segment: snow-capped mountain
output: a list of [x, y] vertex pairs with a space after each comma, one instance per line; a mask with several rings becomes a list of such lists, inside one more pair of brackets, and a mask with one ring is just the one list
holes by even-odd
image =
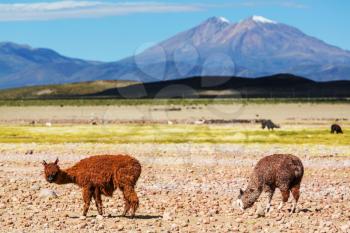
[[156, 81], [182, 78], [192, 76], [230, 75], [252, 77], [264, 76], [279, 73], [290, 73], [306, 77], [317, 81], [336, 80], [350, 80], [350, 52], [328, 44], [316, 38], [307, 35], [296, 28], [259, 16], [253, 16], [237, 23], [231, 23], [223, 17], [212, 17], [195, 27], [180, 33], [132, 57], [127, 58], [115, 63], [105, 64], [86, 70], [84, 74], [92, 73], [97, 74], [96, 79], [129, 79], [141, 81]]
[[86, 62], [81, 60], [64, 57], [51, 50], [38, 49], [6, 43], [0, 44], [0, 88], [43, 84], [98, 80], [133, 80], [146, 82], [177, 79], [194, 76], [237, 76], [254, 77], [270, 75], [281, 73], [290, 73], [318, 81], [335, 80], [350, 80], [350, 52], [328, 44], [316, 38], [307, 35], [298, 29], [260, 16], [253, 16], [237, 23], [232, 23], [223, 17], [213, 17], [206, 20], [197, 26], [180, 33], [149, 48], [136, 55], [121, 60], [116, 62], [104, 63]]

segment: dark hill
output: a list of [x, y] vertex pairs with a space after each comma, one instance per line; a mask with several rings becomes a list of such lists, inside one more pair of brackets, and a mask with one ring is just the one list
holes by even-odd
[[305, 78], [287, 74], [279, 74], [275, 75], [252, 79], [253, 78], [233, 77], [194, 77], [185, 79], [164, 81], [131, 85], [126, 87], [110, 89], [91, 95], [97, 97], [136, 98], [226, 98], [230, 97], [257, 98], [297, 98], [320, 97], [350, 97], [350, 81], [342, 81], [316, 82]]

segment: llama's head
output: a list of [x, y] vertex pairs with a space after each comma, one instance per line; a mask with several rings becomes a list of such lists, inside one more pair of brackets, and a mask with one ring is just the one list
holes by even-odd
[[44, 169], [45, 179], [50, 183], [52, 183], [56, 181], [58, 177], [60, 170], [59, 166], [58, 165], [58, 157], [55, 162], [51, 163], [47, 163], [44, 159], [42, 163], [44, 167]]
[[239, 191], [239, 194], [236, 202], [239, 208], [243, 211], [246, 209], [251, 207], [257, 199], [259, 195], [259, 191], [258, 191], [253, 188], [247, 188], [244, 192], [241, 188]]

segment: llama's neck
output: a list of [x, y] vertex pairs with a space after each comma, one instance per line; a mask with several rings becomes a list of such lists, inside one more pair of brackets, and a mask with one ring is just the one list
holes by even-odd
[[75, 182], [75, 177], [69, 169], [65, 170], [61, 170], [57, 179], [55, 183], [60, 184], [76, 183]]
[[261, 194], [262, 192], [262, 190], [258, 189], [256, 189], [251, 192], [247, 193], [243, 199], [243, 202], [246, 207], [249, 207], [253, 205], [257, 200]]
[[257, 174], [253, 173], [249, 182], [243, 199], [244, 204], [249, 207], [253, 205], [257, 200], [261, 194], [263, 189], [263, 183], [260, 176]]

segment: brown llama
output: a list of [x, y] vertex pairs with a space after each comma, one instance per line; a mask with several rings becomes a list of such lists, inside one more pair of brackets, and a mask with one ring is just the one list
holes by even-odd
[[241, 210], [251, 207], [259, 197], [263, 190], [268, 193], [268, 202], [265, 211], [269, 213], [271, 206], [271, 201], [276, 188], [280, 189], [282, 196], [282, 201], [278, 208], [279, 211], [288, 200], [291, 191], [294, 198], [294, 202], [291, 211], [291, 213], [295, 212], [296, 207], [300, 194], [300, 186], [304, 171], [303, 165], [300, 159], [296, 156], [285, 154], [274, 154], [263, 158], [257, 163], [251, 176], [247, 187], [245, 191], [240, 190], [240, 193], [238, 197], [237, 203]]
[[331, 127], [331, 133], [334, 134], [334, 133], [339, 134], [343, 134], [343, 132], [341, 126], [337, 124], [332, 124]]
[[82, 192], [84, 203], [83, 216], [86, 216], [90, 205], [91, 199], [94, 198], [99, 215], [103, 215], [103, 211], [101, 195], [112, 196], [114, 191], [119, 188], [123, 193], [125, 204], [123, 215], [125, 217], [131, 208], [131, 217], [134, 217], [136, 211], [139, 205], [139, 201], [134, 188], [141, 172], [141, 165], [136, 159], [127, 155], [102, 155], [98, 156], [94, 156], [81, 160], [73, 166], [67, 169], [61, 170], [58, 164], [58, 159], [52, 163], [47, 163], [43, 161], [45, 176], [46, 180], [50, 183], [63, 184], [73, 183], [82, 188]]

